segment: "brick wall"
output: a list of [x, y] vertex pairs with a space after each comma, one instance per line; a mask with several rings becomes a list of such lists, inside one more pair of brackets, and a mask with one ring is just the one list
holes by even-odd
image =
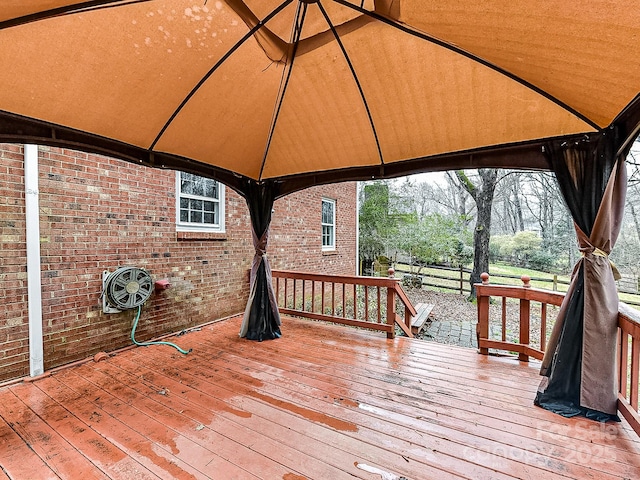
[[[101, 272], [125, 265], [144, 267], [157, 279], [169, 278], [173, 288], [153, 294], [144, 306], [136, 338], [141, 341], [237, 313], [244, 309], [248, 292], [248, 274], [253, 254], [248, 212], [244, 199], [230, 189], [226, 188], [226, 234], [177, 233], [175, 223], [175, 172], [156, 170], [92, 154], [40, 146], [39, 173], [42, 292], [45, 370], [95, 354], [129, 345], [134, 311], [104, 315], [99, 299], [102, 287]], [[355, 184], [348, 183], [311, 188], [276, 201], [269, 251], [273, 267], [329, 273], [353, 274], [355, 270]], [[23, 167], [22, 147], [13, 145], [0, 145], [0, 303], [0, 381], [29, 374]], [[337, 214], [336, 251], [323, 255], [321, 248], [320, 210], [322, 197], [335, 199]]]
[[23, 157], [21, 146], [8, 145], [0, 150], [0, 346], [0, 379], [17, 377], [28, 371], [28, 324], [26, 272], [26, 236]]
[[[273, 263], [273, 268], [331, 274], [356, 275], [356, 223], [357, 219], [356, 186], [354, 181], [326, 186], [312, 187], [279, 199], [274, 206], [272, 222], [272, 234], [269, 245], [270, 257]], [[321, 203], [323, 198], [336, 200], [336, 247], [334, 251], [321, 252]]]

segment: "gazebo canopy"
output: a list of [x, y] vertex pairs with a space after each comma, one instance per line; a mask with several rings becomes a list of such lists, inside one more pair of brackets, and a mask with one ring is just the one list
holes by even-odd
[[4, 0], [0, 10], [0, 141], [41, 143], [90, 150], [154, 166], [181, 169], [216, 178], [242, 191], [247, 182], [276, 181], [281, 193], [328, 181], [395, 176], [422, 171], [489, 166], [551, 168], [542, 146], [550, 139], [575, 138], [617, 125], [626, 145], [635, 136], [640, 117], [640, 61], [640, 12], [635, 1], [556, 1], [484, 0], [480, 1], [354, 0], [173, 0]]

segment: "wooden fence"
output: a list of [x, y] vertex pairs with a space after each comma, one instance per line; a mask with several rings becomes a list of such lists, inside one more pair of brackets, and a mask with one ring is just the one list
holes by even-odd
[[[401, 274], [405, 276], [410, 275], [414, 278], [418, 278], [422, 286], [438, 289], [453, 291], [462, 294], [470, 294], [470, 278], [471, 270], [463, 267], [452, 267], [432, 265], [422, 268], [420, 273], [416, 273], [416, 267], [400, 264], [396, 264], [395, 268], [396, 274]], [[535, 282], [549, 285], [549, 290], [557, 292], [566, 289], [558, 286], [568, 287], [569, 281], [559, 278], [556, 274], [546, 277], [540, 276], [534, 277], [530, 277], [531, 282]], [[637, 300], [631, 299], [625, 299], [625, 303], [635, 306], [640, 306], [640, 295], [636, 292], [619, 288], [618, 292], [623, 294], [634, 295]], [[491, 274], [491, 278], [502, 278], [515, 279], [520, 280], [520, 275], [497, 274]], [[439, 273], [433, 273], [429, 270], [437, 270]]]

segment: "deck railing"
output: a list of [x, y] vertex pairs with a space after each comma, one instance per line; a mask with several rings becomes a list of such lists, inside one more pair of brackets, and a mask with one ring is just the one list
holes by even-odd
[[[518, 353], [518, 360], [527, 361], [532, 357], [541, 360], [544, 355], [544, 350], [547, 338], [547, 305], [560, 305], [564, 297], [564, 293], [548, 291], [529, 287], [529, 276], [522, 276], [523, 286], [489, 285], [489, 274], [481, 274], [482, 284], [476, 284], [478, 315], [477, 330], [479, 353], [488, 354], [490, 348]], [[619, 371], [618, 409], [638, 435], [640, 435], [639, 395], [640, 377], [640, 312], [621, 302], [619, 307], [618, 322], [618, 350], [617, 354]], [[506, 320], [507, 299], [519, 299], [519, 341], [509, 341], [506, 337]], [[490, 338], [490, 297], [502, 297], [501, 340]], [[531, 302], [540, 302], [540, 331], [531, 332]], [[538, 349], [531, 342], [532, 334], [539, 337]]]
[[413, 337], [411, 330], [411, 319], [417, 312], [391, 270], [389, 278], [337, 275], [326, 275], [299, 272], [274, 270], [272, 273], [275, 283], [276, 296], [280, 313], [387, 332], [388, 339], [395, 337], [395, 325], [398, 325], [407, 336]]
[[618, 354], [619, 378], [618, 409], [627, 420], [635, 431], [640, 435], [639, 392], [640, 378], [639, 374], [640, 366], [640, 312], [620, 302], [618, 319], [619, 333]]
[[[519, 360], [526, 361], [531, 357], [541, 360], [544, 355], [544, 350], [547, 340], [548, 324], [547, 320], [548, 305], [560, 306], [564, 297], [564, 293], [530, 287], [530, 277], [522, 275], [523, 286], [497, 285], [489, 285], [489, 274], [481, 274], [482, 284], [476, 284], [478, 315], [477, 333], [479, 352], [487, 355], [489, 348], [509, 351], [518, 353]], [[507, 299], [519, 299], [519, 336], [518, 341], [509, 341], [507, 337]], [[489, 309], [490, 297], [502, 297], [501, 304], [501, 340], [492, 339], [489, 334], [490, 325], [489, 318]], [[540, 310], [540, 321], [539, 330], [531, 332], [531, 312], [532, 302], [538, 302]], [[537, 342], [532, 341], [536, 337]]]

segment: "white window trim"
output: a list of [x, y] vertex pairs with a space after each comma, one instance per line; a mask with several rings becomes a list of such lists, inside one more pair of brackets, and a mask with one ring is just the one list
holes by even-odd
[[[327, 202], [333, 204], [333, 223], [331, 224], [323, 222], [322, 215], [322, 208], [321, 211], [321, 229], [326, 225], [332, 226], [331, 245], [322, 245], [322, 251], [336, 251], [336, 241], [337, 217], [336, 200], [328, 198], [322, 198], [322, 203]], [[322, 243], [323, 233], [322, 235], [321, 241]]]
[[[180, 220], [180, 200], [181, 194], [180, 171], [176, 171], [175, 180], [175, 195], [176, 199], [175, 203], [176, 213], [176, 231], [181, 232], [212, 232], [225, 233], [226, 218], [225, 217], [225, 185], [218, 181], [219, 191], [219, 197], [218, 201], [219, 205], [219, 225], [204, 224], [200, 225], [182, 223]], [[209, 197], [201, 197], [205, 199]]]

